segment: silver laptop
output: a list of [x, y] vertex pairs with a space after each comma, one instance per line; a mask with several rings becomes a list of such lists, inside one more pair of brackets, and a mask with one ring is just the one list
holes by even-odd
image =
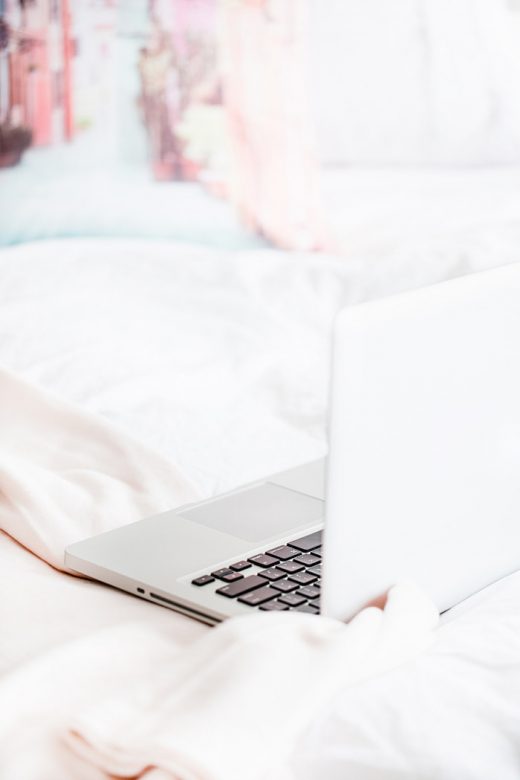
[[235, 615], [261, 611], [295, 610], [346, 619], [397, 581], [412, 580], [427, 592], [442, 611], [520, 567], [520, 265], [513, 265], [345, 309], [336, 320], [332, 364], [330, 419], [330, 447], [327, 468], [323, 461], [303, 465], [211, 500], [179, 508], [71, 545], [66, 552], [66, 565], [83, 574], [211, 624]]

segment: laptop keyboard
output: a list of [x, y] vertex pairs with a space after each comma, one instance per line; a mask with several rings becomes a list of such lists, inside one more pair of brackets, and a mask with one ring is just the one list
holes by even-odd
[[319, 614], [320, 608], [321, 552], [322, 532], [321, 530], [269, 550], [194, 579], [191, 584], [201, 587], [217, 581], [223, 583], [215, 592], [224, 598], [234, 599], [243, 604], [265, 611], [296, 611]]

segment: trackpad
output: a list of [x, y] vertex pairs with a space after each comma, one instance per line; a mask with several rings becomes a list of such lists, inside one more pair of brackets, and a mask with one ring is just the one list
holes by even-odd
[[265, 483], [259, 486], [250, 488], [183, 512], [181, 516], [191, 521], [209, 528], [241, 538], [249, 542], [258, 542], [277, 535], [281, 536], [300, 526], [318, 522], [323, 517], [324, 505], [323, 501], [271, 483]]

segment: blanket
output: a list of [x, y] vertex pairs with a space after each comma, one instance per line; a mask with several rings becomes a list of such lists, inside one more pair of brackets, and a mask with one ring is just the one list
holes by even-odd
[[[141, 617], [61, 642], [4, 675], [0, 682], [0, 775], [3, 780], [104, 780], [113, 776], [154, 780], [223, 780], [291, 777], [288, 761], [295, 744], [336, 691], [381, 674], [418, 655], [433, 642], [438, 616], [431, 602], [411, 584], [400, 584], [391, 590], [384, 610], [369, 606], [347, 625], [329, 619], [300, 614], [254, 614], [229, 621], [218, 628], [201, 630], [197, 638], [180, 646], [168, 621], [153, 617], [166, 610], [146, 604]], [[196, 490], [176, 466], [109, 424], [29, 384], [7, 370], [0, 370], [0, 528], [53, 567], [62, 570], [64, 545], [148, 514], [194, 499]], [[8, 595], [21, 603], [24, 595], [16, 591]]]

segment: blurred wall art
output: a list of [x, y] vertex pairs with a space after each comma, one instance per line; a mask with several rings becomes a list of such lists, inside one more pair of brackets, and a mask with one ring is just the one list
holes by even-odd
[[[266, 242], [288, 249], [342, 249], [348, 242], [349, 212], [357, 203], [356, 170], [375, 166], [403, 170], [415, 165], [439, 169], [520, 163], [520, 9], [516, 0], [402, 0], [391, 5], [375, 0], [294, 0], [0, 0], [0, 243], [8, 244], [35, 238], [74, 235], [136, 235], [194, 240], [224, 246], [264, 246]], [[390, 179], [385, 187], [399, 197], [400, 183]]]

